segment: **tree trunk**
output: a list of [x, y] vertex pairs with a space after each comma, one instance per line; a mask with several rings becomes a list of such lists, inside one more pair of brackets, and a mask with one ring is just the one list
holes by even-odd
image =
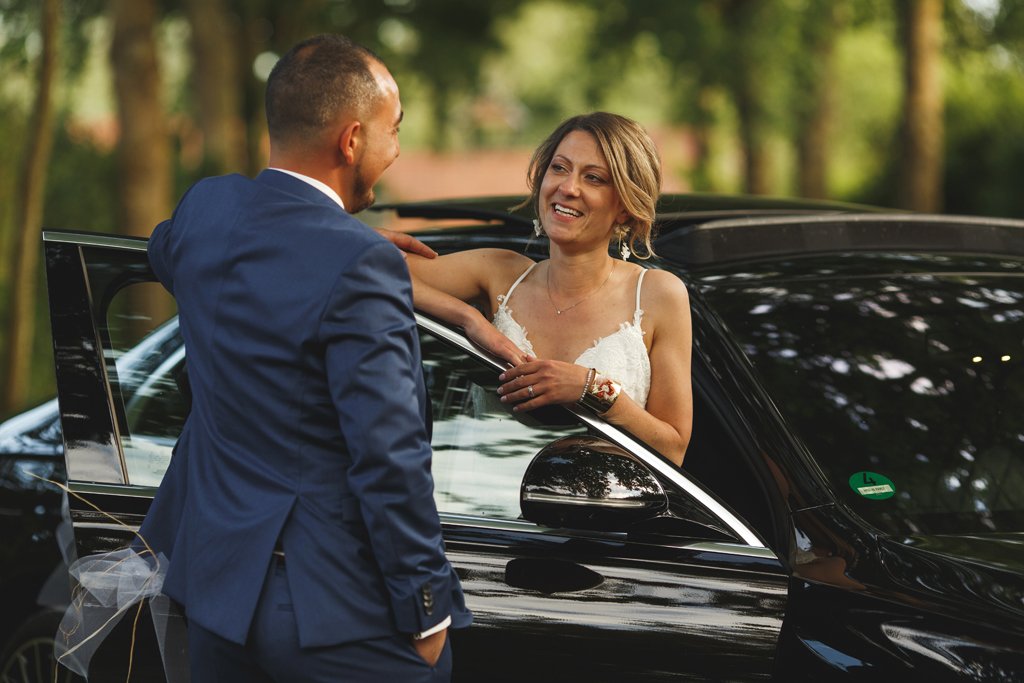
[[772, 185], [766, 131], [767, 126], [764, 105], [766, 84], [761, 76], [764, 56], [758, 48], [757, 34], [762, 30], [758, 14], [762, 7], [752, 0], [732, 0], [722, 5], [723, 20], [736, 44], [735, 69], [729, 80], [729, 86], [739, 122], [739, 136], [743, 157], [743, 192], [755, 194], [770, 194]]
[[767, 194], [771, 192], [770, 170], [766, 139], [763, 132], [762, 113], [758, 104], [756, 86], [752, 84], [746, 74], [740, 76], [739, 86], [734, 93], [740, 128], [739, 134], [743, 155], [743, 192], [753, 194]]
[[147, 237], [158, 222], [168, 217], [171, 191], [171, 150], [162, 102], [161, 83], [155, 39], [156, 6], [154, 0], [112, 0], [114, 27], [111, 55], [120, 132], [117, 153], [117, 165], [119, 181], [119, 232]]
[[196, 88], [199, 122], [203, 138], [204, 159], [202, 175], [215, 175], [247, 171], [245, 125], [242, 117], [242, 96], [245, 83], [242, 77], [236, 46], [240, 39], [238, 18], [230, 10], [226, 0], [186, 0], [184, 6], [191, 28], [192, 72]]
[[832, 83], [822, 82], [817, 85], [822, 90], [817, 93], [816, 105], [802, 127], [798, 144], [798, 192], [801, 197], [820, 199], [828, 197], [827, 188], [829, 141], [832, 119]]
[[717, 190], [712, 173], [711, 165], [713, 156], [712, 143], [712, 132], [714, 121], [711, 87], [705, 83], [696, 88], [694, 120], [692, 124], [694, 143], [694, 158], [690, 181], [694, 191], [712, 192]]
[[29, 136], [21, 176], [21, 185], [16, 213], [17, 229], [12, 252], [13, 259], [6, 367], [2, 413], [8, 413], [23, 407], [30, 396], [30, 374], [35, 331], [40, 240], [47, 168], [49, 164], [53, 143], [54, 104], [52, 91], [57, 68], [59, 43], [59, 0], [42, 0], [41, 12], [42, 53], [40, 59], [37, 90], [29, 127]]
[[265, 82], [255, 76], [252, 67], [258, 55], [272, 48], [269, 44], [263, 8], [252, 3], [237, 3], [241, 21], [240, 39], [236, 46], [237, 62], [245, 67], [241, 69], [242, 79], [239, 84], [242, 89], [241, 110], [244, 123], [244, 140], [247, 162], [246, 175], [255, 176], [267, 165], [269, 153], [264, 101]]
[[275, 2], [271, 0], [249, 0], [242, 2], [235, 0], [232, 4], [241, 21], [241, 37], [237, 44], [238, 58], [245, 84], [242, 100], [242, 115], [246, 125], [245, 133], [249, 175], [255, 176], [267, 165], [269, 153], [268, 138], [264, 103], [265, 83], [253, 74], [252, 67], [258, 55], [271, 50], [281, 56], [298, 42], [311, 35], [309, 27], [324, 24], [323, 12], [325, 8], [325, 0], [293, 0], [287, 3]]
[[830, 156], [830, 142], [835, 106], [835, 76], [834, 71], [836, 39], [844, 23], [846, 7], [836, 1], [813, 8], [818, 12], [805, 18], [810, 22], [806, 29], [808, 51], [805, 75], [806, 81], [800, 79], [797, 86], [805, 100], [798, 108], [797, 175], [798, 193], [803, 197], [819, 199], [828, 197], [828, 160]]
[[906, 4], [900, 4], [903, 14], [903, 28], [905, 51], [905, 99], [903, 118], [897, 201], [901, 207], [917, 211], [936, 212], [942, 209], [941, 189], [943, 166], [943, 97], [941, 79], [942, 8], [943, 0], [906, 0]]
[[[147, 237], [159, 222], [169, 217], [172, 186], [171, 147], [163, 108], [161, 82], [155, 38], [157, 9], [155, 0], [110, 0], [114, 28], [111, 49], [111, 56], [120, 133], [117, 152], [118, 190], [118, 231], [123, 234]], [[168, 301], [148, 286], [127, 290], [127, 300], [133, 313], [151, 316], [153, 320], [162, 321], [172, 313]], [[152, 326], [139, 322], [139, 329], [127, 331], [132, 338], [142, 329]]]
[[432, 89], [432, 102], [433, 134], [431, 138], [431, 149], [436, 152], [442, 152], [448, 149], [450, 145], [451, 119], [451, 90], [443, 85], [435, 83]]

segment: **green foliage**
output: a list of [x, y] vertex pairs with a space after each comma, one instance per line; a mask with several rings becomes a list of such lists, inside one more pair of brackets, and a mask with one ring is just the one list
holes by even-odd
[[832, 192], [836, 199], [893, 206], [895, 200], [892, 155], [879, 154], [879, 150], [891, 150], [896, 134], [902, 97], [900, 76], [901, 58], [891, 39], [892, 24], [888, 22], [859, 25], [845, 32], [838, 40], [836, 47], [836, 77], [841, 85], [837, 93], [835, 129], [838, 134], [833, 138], [832, 173]]
[[467, 94], [478, 91], [481, 73], [480, 64], [499, 46], [493, 30], [498, 21], [517, 9], [522, 0], [490, 0], [486, 2], [467, 0], [336, 0], [329, 2], [306, 2], [308, 27], [316, 26], [321, 31], [335, 31], [344, 33], [378, 53], [400, 80], [412, 76], [427, 95], [432, 116], [433, 132], [430, 142], [435, 149], [445, 149], [462, 120], [452, 108]]
[[539, 141], [566, 116], [593, 108], [590, 88], [593, 71], [587, 67], [589, 46], [588, 37], [594, 29], [596, 16], [591, 9], [567, 6], [563, 3], [543, 1], [525, 4], [518, 14], [499, 23], [502, 54], [487, 64], [489, 95], [503, 107], [518, 116], [516, 123], [524, 140]]
[[[794, 150], [817, 105], [822, 79], [831, 78], [835, 93], [833, 131], [829, 144], [829, 191], [834, 198], [888, 205], [894, 204], [896, 138], [902, 106], [902, 53], [897, 26], [900, 4], [878, 0], [416, 0], [226, 0], [237, 26], [245, 110], [239, 113], [259, 142], [263, 83], [252, 68], [259, 54], [281, 54], [300, 39], [324, 31], [344, 32], [377, 52], [397, 75], [407, 112], [402, 145], [443, 150], [491, 146], [532, 146], [568, 115], [601, 108], [629, 115], [653, 129], [667, 124], [688, 131], [696, 153], [687, 177], [697, 190], [741, 190], [743, 146], [754, 140], [767, 152], [772, 192], [791, 193], [797, 163]], [[1017, 191], [1024, 153], [1024, 0], [1002, 0], [987, 12], [964, 0], [946, 0], [944, 9], [946, 122], [945, 203], [950, 212], [1024, 217], [1024, 196]], [[109, 33], [107, 0], [64, 0], [61, 114], [49, 173], [44, 219], [45, 226], [103, 231], [114, 227], [118, 186], [112, 151], [85, 129], [112, 111], [109, 77], [105, 77]], [[0, 254], [8, 253], [38, 42], [39, 0], [0, 0]], [[173, 118], [176, 197], [205, 172], [195, 150], [196, 102], [191, 89], [196, 68], [188, 51], [189, 27], [180, 0], [161, 0], [161, 40], [167, 111]], [[41, 327], [32, 371], [39, 381], [38, 398], [53, 391], [47, 340]], [[0, 316], [6, 303], [7, 263], [0, 263]], [[818, 55], [832, 51], [832, 70]], [[45, 307], [40, 303], [40, 325], [46, 325]]]
[[992, 22], [992, 41], [1001, 44], [1014, 51], [1018, 56], [1024, 53], [1024, 0], [1000, 0], [999, 9]]
[[71, 133], [68, 119], [66, 114], [57, 124], [46, 192], [43, 222], [45, 228], [53, 228], [108, 232], [114, 229], [118, 181], [116, 176], [113, 151], [104, 149], [83, 132]]
[[947, 89], [946, 132], [946, 170], [944, 180], [945, 210], [958, 213], [1024, 218], [1024, 194], [1020, 193], [1021, 177], [1024, 167], [1024, 76], [1020, 61], [1002, 48], [993, 48], [963, 61], [961, 68], [951, 72]]

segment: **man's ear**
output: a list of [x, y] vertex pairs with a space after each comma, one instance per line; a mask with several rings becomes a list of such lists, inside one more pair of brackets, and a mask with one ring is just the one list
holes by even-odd
[[357, 120], [347, 124], [342, 130], [338, 140], [339, 150], [344, 160], [347, 165], [354, 165], [356, 160], [361, 153], [362, 139], [361, 123]]

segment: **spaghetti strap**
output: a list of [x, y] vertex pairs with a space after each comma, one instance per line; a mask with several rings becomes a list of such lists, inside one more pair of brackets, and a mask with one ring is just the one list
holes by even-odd
[[535, 262], [517, 278], [504, 295], [499, 295], [497, 298], [500, 304], [503, 305], [507, 302], [514, 290], [526, 277], [534, 268], [538, 264]]
[[641, 271], [638, 277], [636, 292], [636, 302], [634, 314], [634, 325], [639, 328], [643, 311], [640, 306], [641, 294], [641, 288], [644, 277], [647, 271], [646, 269]]

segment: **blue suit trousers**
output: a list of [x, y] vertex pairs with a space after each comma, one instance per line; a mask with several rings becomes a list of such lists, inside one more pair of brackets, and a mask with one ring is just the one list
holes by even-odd
[[188, 626], [192, 683], [381, 683], [447, 683], [451, 677], [452, 662], [450, 637], [446, 643], [441, 658], [432, 668], [418, 655], [406, 634], [323, 647], [300, 648], [292, 600], [286, 574], [287, 564], [275, 558], [272, 562], [260, 598], [250, 633], [245, 646], [233, 643], [193, 623]]

